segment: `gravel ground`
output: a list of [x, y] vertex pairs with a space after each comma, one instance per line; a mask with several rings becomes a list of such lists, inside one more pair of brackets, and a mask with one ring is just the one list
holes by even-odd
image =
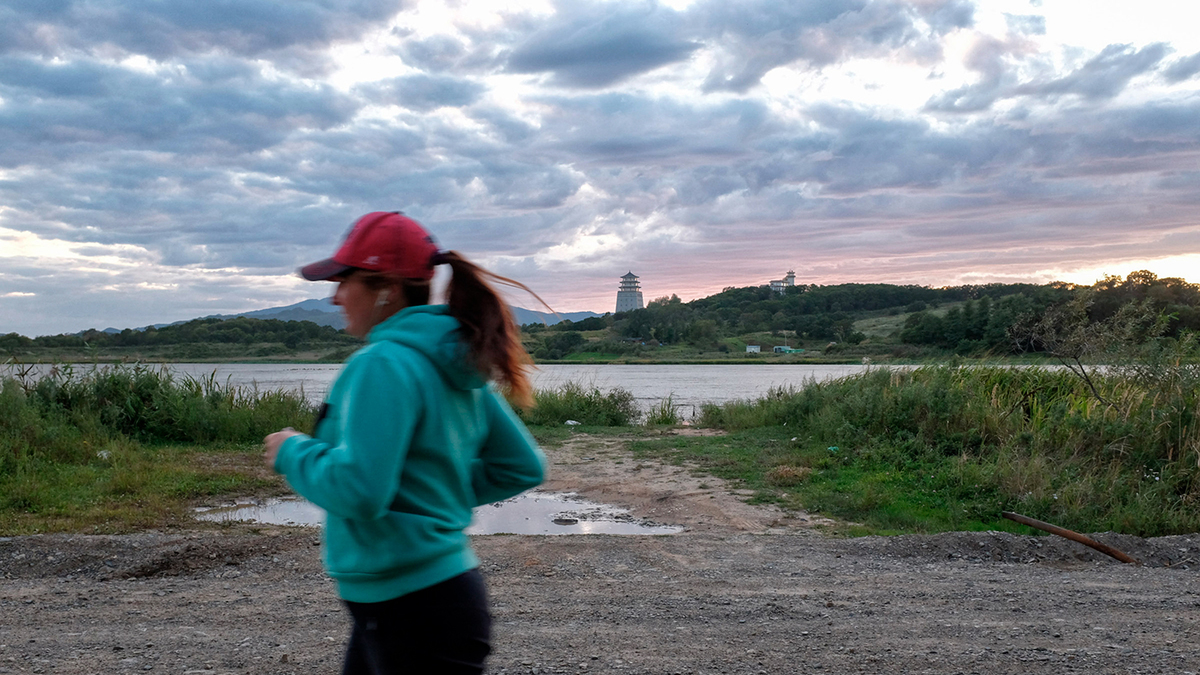
[[[666, 536], [484, 536], [474, 538], [493, 597], [495, 644], [491, 673], [1200, 673], [1197, 623], [1200, 619], [1200, 535], [1148, 539], [1108, 534], [1095, 536], [1146, 563], [1127, 566], [1062, 538], [977, 533], [854, 539], [829, 539], [810, 527], [820, 519], [748, 507], [707, 477], [703, 482], [680, 469], [631, 463], [613, 441], [582, 438], [553, 453], [555, 473], [551, 486], [628, 507], [657, 521], [687, 525], [686, 533]], [[0, 539], [0, 673], [337, 673], [348, 622], [321, 567], [315, 529], [238, 526], [114, 536], [52, 535]]]

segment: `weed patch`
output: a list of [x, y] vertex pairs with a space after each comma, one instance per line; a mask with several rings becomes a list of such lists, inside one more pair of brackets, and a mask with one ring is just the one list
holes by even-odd
[[555, 389], [535, 391], [535, 406], [528, 410], [517, 410], [520, 416], [527, 425], [562, 425], [570, 421], [589, 426], [627, 426], [635, 423], [639, 416], [633, 394], [627, 390], [619, 388], [603, 391], [596, 387], [589, 387], [573, 382], [569, 382]]
[[672, 426], [679, 423], [679, 414], [678, 407], [673, 400], [673, 396], [668, 396], [649, 410], [644, 421], [645, 426]]
[[[229, 387], [210, 378], [177, 380], [166, 371], [140, 366], [114, 366], [77, 374], [68, 366], [32, 383], [13, 376], [0, 380], [0, 523], [0, 532], [7, 534], [58, 531], [120, 532], [171, 524], [186, 516], [191, 501], [206, 496], [283, 490], [283, 483], [260, 466], [261, 438], [285, 426], [307, 428], [316, 411], [300, 397], [282, 392], [260, 392]], [[213, 457], [237, 458], [233, 461], [213, 462]]]
[[1090, 383], [1064, 370], [937, 366], [906, 371], [878, 369], [840, 380], [809, 384], [802, 389], [777, 389], [760, 399], [704, 408], [700, 423], [734, 432], [722, 437], [637, 441], [636, 450], [676, 461], [689, 461], [755, 491], [755, 499], [823, 513], [864, 524], [864, 531], [882, 533], [988, 529], [1027, 531], [1000, 518], [1001, 510], [1013, 510], [1080, 531], [1113, 531], [1148, 536], [1200, 531], [1200, 368], [1181, 362], [1148, 372], [1112, 370], [1094, 374]]

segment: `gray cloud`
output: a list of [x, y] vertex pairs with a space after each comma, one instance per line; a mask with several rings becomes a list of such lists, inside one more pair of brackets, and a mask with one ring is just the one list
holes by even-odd
[[1063, 77], [1045, 81], [1025, 83], [1015, 88], [1012, 94], [1047, 97], [1075, 94], [1087, 100], [1100, 100], [1114, 97], [1124, 90], [1130, 80], [1155, 68], [1168, 52], [1168, 47], [1163, 43], [1155, 43], [1134, 51], [1131, 45], [1110, 45], [1079, 68]]
[[502, 141], [508, 143], [520, 144], [529, 140], [538, 131], [535, 126], [514, 116], [507, 111], [497, 108], [481, 108], [477, 106], [471, 113], [473, 119], [489, 126]]
[[1018, 38], [1005, 39], [986, 38], [979, 40], [968, 55], [967, 66], [981, 74], [978, 82], [939, 94], [927, 103], [927, 110], [942, 112], [975, 112], [988, 109], [998, 100], [1025, 97], [1043, 100], [1054, 100], [1062, 96], [1075, 95], [1086, 101], [1096, 102], [1114, 98], [1126, 88], [1132, 79], [1155, 69], [1170, 50], [1165, 43], [1155, 43], [1136, 50], [1131, 45], [1110, 45], [1075, 70], [1060, 77], [1044, 76], [1024, 82], [1017, 82], [1016, 65], [1009, 57], [1024, 57], [1030, 54], [1029, 47]]
[[507, 70], [519, 73], [552, 73], [554, 84], [574, 87], [595, 88], [608, 86], [633, 76], [688, 58], [701, 45], [680, 35], [684, 24], [676, 12], [650, 2], [615, 8], [610, 4], [560, 2], [556, 19], [515, 46], [507, 58]]
[[741, 100], [712, 104], [646, 96], [613, 93], [565, 98], [544, 98], [540, 101], [550, 107], [543, 120], [538, 146], [554, 150], [564, 157], [586, 158], [584, 163], [604, 165], [634, 165], [667, 160], [668, 165], [689, 166], [699, 159], [714, 158], [728, 159], [747, 154], [749, 144], [772, 120], [764, 105], [755, 100]]
[[47, 45], [47, 37], [38, 28], [47, 25], [61, 24], [71, 4], [69, 0], [47, 0], [43, 2], [7, 3], [0, 5], [0, 53], [23, 52], [38, 52], [44, 50], [49, 54], [55, 51], [53, 45]]
[[[922, 62], [934, 62], [942, 57], [938, 39], [950, 31], [973, 25], [974, 5], [967, 0], [934, 0], [916, 3], [897, 0], [800, 0], [785, 3], [755, 0], [734, 3], [705, 0], [680, 13], [647, 1], [625, 5], [559, 2], [555, 18], [545, 26], [531, 25], [515, 18], [506, 37], [515, 41], [507, 56], [507, 70], [523, 73], [550, 73], [552, 83], [564, 87], [601, 88], [688, 58], [700, 48], [715, 50], [718, 62], [705, 81], [705, 91], [748, 92], [770, 69], [802, 61], [821, 68], [852, 56], [897, 54]], [[443, 36], [407, 45], [404, 53], [415, 62], [441, 69], [462, 61], [467, 52], [463, 43]]]
[[1010, 33], [1025, 35], [1045, 35], [1046, 31], [1046, 24], [1045, 17], [1038, 15], [1019, 15], [1005, 14], [1006, 23]]
[[427, 111], [442, 107], [460, 107], [472, 105], [484, 91], [485, 87], [475, 82], [448, 76], [419, 74], [401, 77], [371, 85], [363, 88], [374, 101], [394, 103], [413, 110]]
[[1200, 52], [1190, 56], [1179, 59], [1174, 62], [1164, 70], [1164, 76], [1169, 82], [1176, 83], [1189, 79], [1200, 72]]
[[187, 54], [199, 54], [217, 51], [248, 56], [285, 52], [290, 49], [312, 50], [359, 35], [363, 30], [396, 14], [402, 8], [401, 0], [296, 0], [286, 3], [269, 0], [220, 0], [172, 3], [153, 0], [108, 0], [74, 1], [58, 0], [51, 2], [32, 2], [3, 8], [4, 30], [18, 39], [0, 41], [10, 51], [17, 50], [51, 55], [74, 51], [88, 51], [107, 46], [161, 60]]
[[926, 104], [926, 109], [943, 112], [975, 112], [988, 109], [1000, 97], [1005, 89], [1015, 85], [1015, 75], [1006, 59], [1014, 52], [1015, 46], [1009, 41], [986, 36], [976, 41], [966, 58], [965, 65], [979, 74], [980, 78], [976, 83], [950, 90], [936, 96]]
[[722, 59], [704, 84], [707, 91], [723, 90], [745, 93], [773, 68], [801, 61], [819, 67], [835, 63], [851, 55], [881, 55], [898, 53], [921, 62], [935, 62], [942, 55], [936, 38], [956, 29], [973, 25], [974, 5], [964, 0], [937, 0], [921, 3], [896, 2], [884, 0], [806, 0], [784, 3], [767, 0], [733, 3], [710, 0], [693, 7], [694, 20], [702, 24], [704, 34], [722, 45]]
[[186, 73], [159, 77], [85, 59], [61, 66], [29, 58], [7, 57], [0, 64], [0, 94], [7, 102], [0, 110], [0, 166], [17, 166], [50, 152], [59, 158], [107, 147], [193, 153], [254, 152], [273, 145], [299, 129], [326, 128], [343, 122], [356, 110], [356, 104], [326, 85], [308, 86], [265, 77], [246, 69], [229, 68], [223, 78], [214, 75], [209, 61], [199, 63], [207, 81], [190, 78]]
[[469, 54], [467, 47], [462, 41], [457, 38], [445, 35], [438, 35], [423, 39], [411, 39], [405, 40], [396, 52], [405, 59], [406, 64], [434, 73], [441, 73], [458, 67]]
[[[701, 2], [680, 13], [652, 4], [560, 4], [557, 15], [512, 14], [499, 27], [457, 26], [453, 35], [398, 39], [396, 51], [416, 73], [344, 90], [279, 72], [323, 60], [319, 47], [355, 27], [370, 27], [394, 5], [364, 3], [342, 17], [328, 14], [345, 3], [262, 4], [262, 16], [195, 17], [196, 9], [59, 2], [0, 7], [0, 231], [34, 233], [98, 260], [76, 270], [59, 261], [43, 266], [9, 256], [0, 267], [0, 316], [53, 317], [20, 330], [47, 332], [115, 324], [134, 325], [279, 304], [300, 299], [262, 284], [330, 251], [352, 220], [365, 211], [400, 208], [428, 224], [440, 240], [552, 294], [596, 285], [606, 306], [617, 277], [633, 266], [654, 296], [766, 280], [793, 266], [830, 279], [913, 281], [985, 269], [1018, 271], [1032, 265], [1086, 265], [1113, 251], [1173, 255], [1196, 233], [1195, 157], [1200, 156], [1200, 103], [1168, 85], [1194, 76], [1195, 55], [1165, 64], [1166, 46], [1114, 46], [1064, 74], [1024, 36], [1041, 32], [1036, 17], [1011, 17], [1008, 36], [978, 40], [967, 59], [980, 81], [931, 101], [930, 109], [975, 112], [932, 123], [916, 112], [832, 102], [782, 105], [762, 98], [753, 87], [769, 69], [792, 63], [818, 70], [853, 57], [936, 63], [943, 35], [972, 23], [972, 7], [964, 2]], [[508, 109], [490, 74], [522, 70], [554, 84], [522, 94], [520, 108]], [[1159, 100], [1134, 105], [1114, 96], [1156, 71], [1169, 83]], [[546, 253], [581, 236], [607, 238], [571, 258]], [[153, 49], [172, 56], [147, 67], [126, 67], [122, 54]], [[8, 41], [6, 17], [40, 33]], [[717, 65], [692, 81], [696, 54]], [[80, 16], [121, 29], [104, 38]], [[986, 112], [1001, 98], [1012, 102], [1003, 116]], [[386, 120], [362, 110], [395, 104]], [[135, 37], [152, 24], [164, 35]], [[277, 29], [258, 25], [278, 15]], [[669, 90], [647, 86], [669, 78]]]

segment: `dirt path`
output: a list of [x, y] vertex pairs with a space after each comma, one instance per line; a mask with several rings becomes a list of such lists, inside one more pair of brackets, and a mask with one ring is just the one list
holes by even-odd
[[[1125, 566], [1065, 540], [984, 533], [834, 540], [812, 530], [813, 519], [745, 505], [720, 487], [717, 480], [630, 459], [615, 442], [581, 436], [554, 453], [552, 489], [576, 491], [591, 499], [627, 506], [654, 520], [687, 525], [688, 532], [670, 536], [478, 537], [474, 540], [492, 589], [496, 645], [491, 673], [1200, 673], [1200, 577], [1200, 536], [1140, 539], [1101, 534], [1106, 541], [1149, 563], [1146, 567]], [[321, 569], [315, 531], [242, 527], [108, 537], [59, 535], [0, 539], [0, 673], [337, 673], [347, 622]]]

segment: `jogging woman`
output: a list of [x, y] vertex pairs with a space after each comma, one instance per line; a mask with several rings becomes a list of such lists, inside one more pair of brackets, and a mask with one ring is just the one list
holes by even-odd
[[[510, 312], [487, 280], [525, 287], [474, 265], [454, 251], [442, 252], [419, 224], [399, 213], [375, 212], [358, 219], [334, 257], [301, 268], [303, 278], [338, 282], [333, 301], [345, 313], [347, 332], [368, 342], [348, 359], [331, 388], [311, 437], [287, 428], [265, 437], [266, 460], [299, 494], [326, 511], [324, 561], [354, 622], [342, 672], [347, 675], [397, 673], [480, 673], [490, 648], [490, 620], [484, 583], [464, 529], [470, 524], [473, 507], [511, 497], [542, 482], [545, 458], [500, 394], [487, 384], [491, 380], [516, 403], [528, 406], [533, 396], [524, 369], [528, 361]], [[445, 305], [428, 305], [434, 266], [447, 263], [452, 272]]]

